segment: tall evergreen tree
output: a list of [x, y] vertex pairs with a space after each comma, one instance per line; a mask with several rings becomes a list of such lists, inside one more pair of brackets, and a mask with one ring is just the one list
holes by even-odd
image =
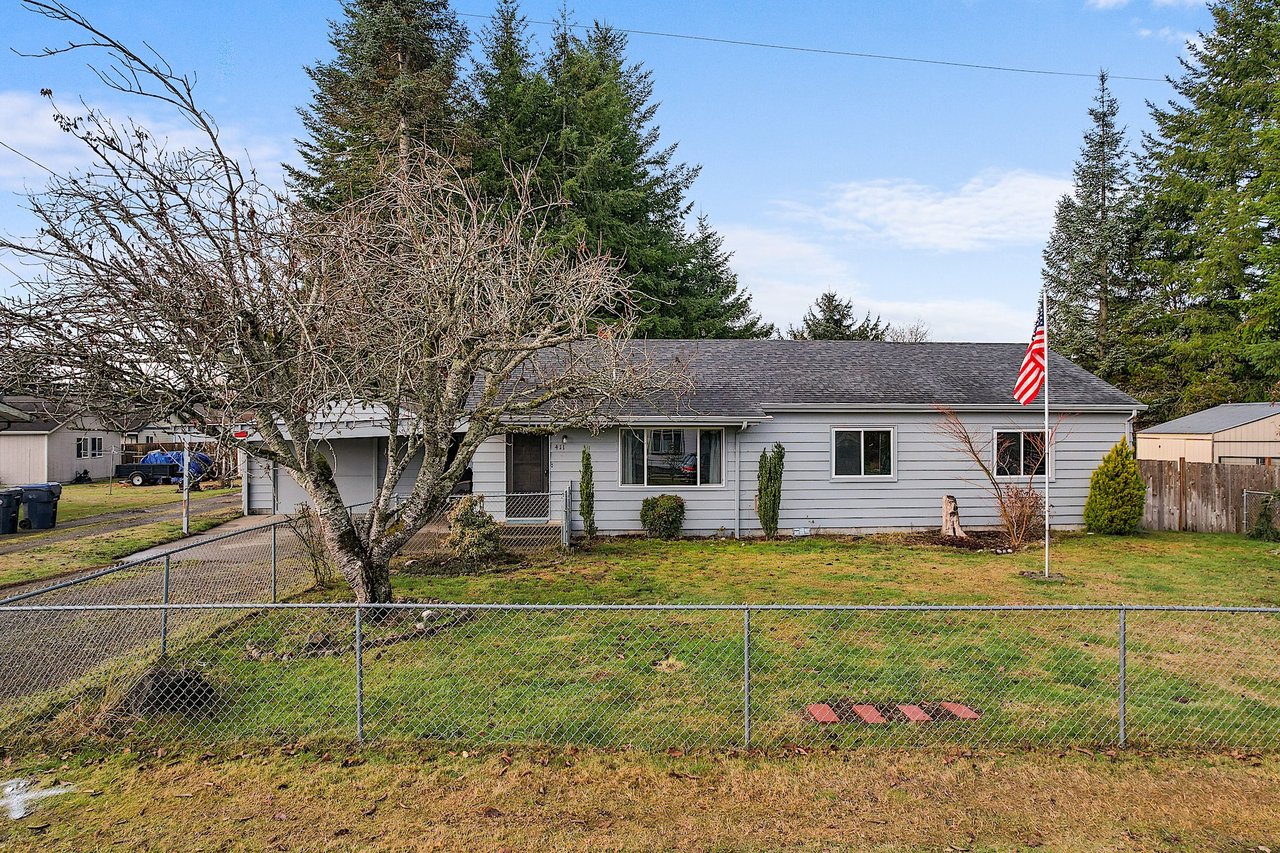
[[311, 106], [299, 110], [308, 139], [298, 141], [303, 167], [285, 166], [289, 182], [305, 201], [315, 206], [333, 205], [368, 191], [380, 157], [406, 156], [411, 144], [425, 145], [447, 156], [455, 153], [462, 96], [459, 84], [459, 63], [468, 46], [468, 36], [445, 0], [349, 0], [343, 4], [343, 18], [330, 24], [330, 41], [337, 54], [335, 58], [306, 68], [315, 88]]
[[1098, 92], [1088, 113], [1092, 124], [1085, 133], [1081, 153], [1074, 170], [1074, 189], [1058, 201], [1054, 229], [1043, 255], [1043, 276], [1049, 295], [1051, 340], [1054, 348], [1082, 366], [1113, 383], [1122, 382], [1128, 372], [1131, 311], [1135, 302], [1136, 209], [1129, 154], [1123, 130], [1115, 125], [1119, 105], [1108, 89], [1106, 72], [1099, 74]]
[[698, 216], [695, 232], [688, 239], [689, 255], [680, 276], [680, 296], [672, 308], [678, 311], [683, 325], [682, 336], [692, 338], [759, 338], [772, 337], [777, 333], [774, 325], [763, 321], [752, 309], [750, 294], [740, 287], [737, 277], [730, 264], [730, 255], [723, 247], [723, 237], [713, 230], [705, 216]]
[[1280, 3], [1275, 0], [1219, 0], [1210, 6], [1215, 28], [1189, 47], [1183, 75], [1173, 82], [1176, 99], [1151, 111], [1157, 130], [1145, 137], [1142, 188], [1148, 222], [1145, 266], [1153, 281], [1153, 334], [1159, 334], [1169, 354], [1146, 379], [1165, 414], [1181, 414], [1221, 402], [1265, 399], [1280, 376], [1280, 169], [1280, 137], [1275, 129], [1280, 112], [1280, 89], [1275, 82], [1275, 69], [1280, 66]]
[[835, 291], [827, 291], [817, 298], [805, 314], [799, 327], [791, 327], [787, 334], [793, 340], [840, 340], [885, 341], [891, 327], [878, 316], [873, 319], [869, 312], [858, 322], [852, 301], [841, 299]]
[[532, 46], [526, 20], [520, 13], [517, 0], [499, 0], [495, 13], [480, 37], [481, 58], [474, 71], [470, 85], [475, 95], [468, 123], [473, 142], [472, 173], [488, 195], [503, 195], [510, 187], [510, 173], [529, 171], [549, 180], [553, 172], [541, 163], [556, 126], [556, 115], [552, 108], [550, 83], [537, 67], [539, 61]]
[[651, 73], [626, 59], [626, 36], [598, 23], [581, 38], [563, 17], [544, 56], [535, 57], [516, 0], [503, 0], [483, 37], [483, 59], [472, 80], [478, 98], [474, 113], [475, 175], [484, 187], [501, 192], [509, 170], [530, 172], [547, 193], [563, 197], [567, 204], [556, 209], [553, 227], [563, 249], [571, 252], [585, 246], [617, 257], [632, 281], [639, 309], [643, 312], [639, 334], [653, 337], [764, 336], [774, 331], [750, 310], [750, 297], [741, 290], [722, 250], [721, 238], [704, 222], [691, 233], [685, 222], [692, 206], [686, 197], [699, 169], [675, 161], [675, 145], [661, 145]]

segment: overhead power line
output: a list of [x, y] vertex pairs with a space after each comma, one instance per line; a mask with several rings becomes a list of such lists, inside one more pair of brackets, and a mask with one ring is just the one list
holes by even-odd
[[[1006, 66], [853, 51], [782, 44], [658, 31], [613, 27], [615, 31], [633, 35], [650, 36], [700, 42], [814, 54], [919, 64], [1021, 74], [1096, 79], [1098, 72], [1081, 72]], [[1109, 80], [1119, 80], [1164, 83], [1165, 78], [1111, 74]], [[492, 16], [475, 13], [459, 13], [460, 17], [487, 19]], [[557, 26], [557, 22], [526, 19], [529, 24]], [[586, 30], [591, 27], [579, 25], [569, 25], [569, 29]]]

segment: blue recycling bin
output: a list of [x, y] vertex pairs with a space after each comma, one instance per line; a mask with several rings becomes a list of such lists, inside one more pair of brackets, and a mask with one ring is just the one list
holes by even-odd
[[27, 524], [32, 530], [50, 529], [56, 526], [57, 506], [63, 487], [58, 483], [25, 484], [22, 488], [22, 502]]
[[22, 501], [23, 491], [20, 487], [0, 490], [0, 534], [8, 534], [18, 532], [19, 512]]

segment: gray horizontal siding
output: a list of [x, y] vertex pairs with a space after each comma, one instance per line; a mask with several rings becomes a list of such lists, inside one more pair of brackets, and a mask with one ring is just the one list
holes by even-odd
[[[782, 414], [740, 432], [742, 461], [741, 528], [744, 536], [762, 533], [754, 508], [758, 456], [777, 440], [786, 448], [780, 528], [810, 527], [817, 532], [865, 532], [938, 528], [943, 495], [955, 495], [961, 507], [961, 523], [975, 528], [996, 526], [1000, 521], [979, 469], [939, 431], [939, 415], [924, 412], [888, 414]], [[639, 512], [643, 497], [665, 493], [678, 494], [686, 500], [686, 532], [696, 536], [733, 532], [735, 525], [735, 428], [726, 429], [726, 471], [724, 487], [700, 488], [623, 487], [618, 484], [618, 430], [607, 430], [596, 436], [576, 429], [556, 435], [551, 446], [551, 480], [554, 493], [574, 482], [574, 526], [582, 528], [576, 509], [581, 446], [591, 447], [595, 479], [597, 525], [607, 534], [640, 531]], [[1125, 414], [1083, 413], [1058, 419], [1052, 488], [1053, 521], [1056, 527], [1080, 527], [1091, 474], [1105, 453], [1128, 431]], [[893, 427], [897, 477], [892, 480], [838, 480], [831, 478], [830, 431], [834, 427]], [[1039, 429], [1043, 415], [1032, 409], [1024, 414], [964, 414], [964, 423], [983, 445], [990, 445], [994, 429]], [[501, 441], [493, 438], [493, 452], [483, 457], [478, 454], [474, 465], [477, 487], [498, 495], [504, 487], [505, 465]]]
[[[997, 526], [999, 518], [979, 469], [939, 431], [940, 416], [930, 412], [885, 414], [829, 413], [778, 413], [772, 420], [741, 430], [726, 428], [724, 485], [719, 487], [624, 487], [618, 483], [619, 443], [616, 428], [593, 435], [583, 430], [566, 430], [550, 437], [551, 517], [558, 518], [563, 490], [573, 486], [574, 527], [582, 529], [576, 510], [582, 446], [590, 447], [595, 471], [596, 519], [601, 532], [617, 534], [640, 531], [639, 511], [644, 497], [665, 493], [678, 494], [686, 500], [686, 532], [694, 535], [733, 534], [738, 516], [744, 536], [762, 532], [754, 508], [757, 462], [761, 451], [778, 441], [786, 448], [780, 528], [810, 527], [816, 532], [864, 532], [938, 528], [943, 495], [954, 495], [960, 504], [962, 524], [975, 528]], [[1057, 527], [1080, 527], [1091, 474], [1103, 456], [1128, 430], [1124, 413], [1083, 413], [1067, 416], [1058, 423], [1052, 489], [1053, 521]], [[892, 427], [895, 431], [895, 480], [836, 480], [831, 477], [830, 431], [834, 427]], [[331, 441], [329, 454], [346, 503], [370, 501], [378, 464], [377, 439], [363, 438]], [[472, 461], [474, 491], [486, 496], [486, 508], [502, 521], [506, 488], [505, 436], [497, 435], [480, 444]], [[1043, 422], [1038, 410], [1009, 414], [964, 413], [963, 421], [984, 446], [990, 444], [994, 429], [1039, 429]], [[270, 507], [270, 471], [254, 460], [246, 486], [252, 511]], [[287, 511], [306, 497], [286, 471], [278, 472], [278, 510]], [[734, 479], [740, 440], [742, 487], [739, 495]], [[399, 490], [411, 489], [413, 473], [409, 471]]]

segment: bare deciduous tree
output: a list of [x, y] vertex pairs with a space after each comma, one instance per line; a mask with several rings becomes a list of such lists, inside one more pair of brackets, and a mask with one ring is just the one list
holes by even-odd
[[[518, 178], [504, 204], [484, 203], [431, 152], [395, 157], [375, 192], [332, 213], [310, 211], [275, 192], [223, 148], [215, 122], [195, 102], [190, 81], [156, 58], [136, 53], [63, 5], [32, 1], [26, 7], [75, 27], [84, 39], [43, 53], [102, 50], [111, 63], [97, 74], [109, 87], [171, 106], [199, 133], [200, 144], [174, 150], [131, 121], [116, 123], [96, 110], [55, 114], [61, 126], [83, 144], [92, 165], [73, 174], [55, 175], [28, 203], [42, 228], [32, 239], [0, 238], [0, 245], [33, 270], [23, 295], [0, 302], [4, 336], [27, 358], [40, 359], [60, 392], [91, 410], [179, 416], [237, 449], [288, 469], [317, 508], [320, 530], [330, 555], [360, 601], [390, 600], [389, 560], [415, 532], [438, 515], [480, 442], [514, 424], [531, 431], [605, 424], [616, 405], [662, 386], [670, 373], [648, 363], [627, 343], [632, 329], [628, 285], [615, 262], [586, 251], [566, 255], [543, 238], [544, 213]], [[325, 449], [355, 417], [386, 430], [386, 456], [370, 509], [357, 516], [347, 513]]]
[[[983, 477], [979, 484], [995, 501], [1003, 529], [1010, 548], [1019, 549], [1042, 530], [1044, 506], [1043, 496], [1034, 488], [1034, 476], [1028, 475], [1025, 484], [1000, 479], [992, 466], [991, 439], [982, 440], [971, 433], [955, 409], [940, 405], [935, 407], [942, 417], [938, 430], [968, 459], [976, 465]], [[1043, 437], [1030, 439], [1043, 459], [1045, 444]], [[1050, 443], [1056, 428], [1050, 431], [1049, 439]]]

